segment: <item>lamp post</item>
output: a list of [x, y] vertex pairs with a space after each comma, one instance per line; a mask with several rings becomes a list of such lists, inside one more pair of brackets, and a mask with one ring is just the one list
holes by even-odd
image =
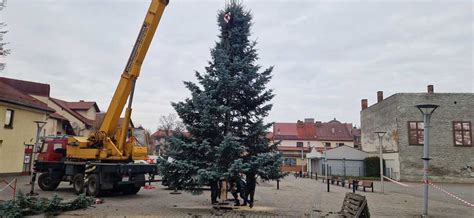
[[301, 164], [301, 175], [299, 175], [303, 178], [304, 167], [303, 162], [304, 164], [304, 144], [301, 148], [301, 161], [302, 159]]
[[384, 131], [376, 131], [378, 132], [374, 132], [378, 135], [379, 141], [379, 152], [380, 170], [380, 174], [381, 186], [381, 190], [382, 194], [384, 193], [384, 189], [383, 166], [383, 147], [382, 142], [383, 136], [387, 133]]
[[430, 120], [431, 116], [435, 110], [439, 107], [438, 105], [428, 104], [420, 104], [422, 105], [417, 105], [415, 106], [419, 109], [423, 116], [424, 122], [424, 131], [423, 138], [424, 136], [423, 151], [423, 158], [424, 165], [423, 163], [424, 169], [423, 181], [424, 185], [423, 214], [424, 217], [428, 216], [428, 173], [429, 159], [430, 161], [429, 154], [429, 136]]
[[35, 158], [35, 153], [38, 153], [39, 151], [39, 141], [41, 132], [46, 123], [45, 121], [33, 121], [36, 123], [37, 127], [36, 140], [32, 150], [32, 155], [30, 159], [30, 172], [32, 172], [31, 175], [31, 182], [30, 180], [31, 187], [29, 195], [32, 196], [32, 195], [36, 195], [36, 193], [34, 193], [34, 186], [36, 178], [36, 173], [33, 171], [32, 166], [33, 163]]
[[327, 180], [328, 176], [327, 170], [328, 172], [327, 165], [327, 149], [325, 144], [324, 146], [324, 165], [325, 173], [324, 171], [325, 175], [325, 180]]
[[324, 164], [325, 168], [324, 166], [325, 172], [325, 180], [327, 184], [327, 191], [330, 192], [330, 187], [328, 177], [328, 170], [327, 155], [327, 147], [325, 143], [324, 146]]

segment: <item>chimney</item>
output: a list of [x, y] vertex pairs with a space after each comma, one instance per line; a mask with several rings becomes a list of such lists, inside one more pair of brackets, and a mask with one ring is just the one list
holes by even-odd
[[79, 100], [79, 102], [84, 102], [84, 100]]
[[368, 105], [368, 100], [366, 99], [362, 99], [361, 102], [361, 108], [362, 110], [367, 109]]
[[313, 118], [305, 118], [304, 121], [306, 123], [314, 123], [315, 119]]
[[429, 94], [433, 94], [434, 92], [434, 86], [432, 85], [428, 85], [427, 88], [427, 90]]
[[298, 120], [297, 123], [297, 127], [301, 127], [304, 126], [304, 122], [300, 120]]
[[377, 94], [377, 103], [381, 102], [383, 99], [383, 91], [378, 91]]

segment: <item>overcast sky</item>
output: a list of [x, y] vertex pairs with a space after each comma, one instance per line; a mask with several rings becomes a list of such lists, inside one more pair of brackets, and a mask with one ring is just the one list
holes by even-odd
[[[472, 1], [329, 1], [296, 1], [244, 0], [244, 4], [253, 11], [254, 18], [251, 39], [258, 40], [259, 62], [263, 67], [275, 66], [270, 87], [275, 90], [274, 106], [267, 121], [290, 122], [310, 117], [325, 121], [335, 118], [343, 122], [360, 123], [360, 99], [367, 98], [371, 106], [376, 100], [376, 92], [382, 90], [386, 97], [398, 92], [425, 92], [427, 84], [433, 84], [436, 92], [474, 92], [473, 49], [473, 5]], [[6, 22], [8, 32], [5, 38], [12, 53], [6, 58], [7, 66], [0, 76], [51, 84], [51, 96], [69, 101], [86, 100], [97, 101], [101, 110], [105, 111], [128, 58], [149, 4], [149, 0], [8, 0], [8, 4], [1, 13], [1, 21]], [[135, 123], [153, 130], [157, 128], [159, 116], [174, 112], [169, 102], [181, 101], [190, 95], [181, 81], [188, 80], [195, 81], [194, 70], [202, 71], [210, 57], [209, 51], [217, 38], [216, 12], [224, 7], [224, 0], [170, 0], [142, 68], [135, 92], [133, 119]]]

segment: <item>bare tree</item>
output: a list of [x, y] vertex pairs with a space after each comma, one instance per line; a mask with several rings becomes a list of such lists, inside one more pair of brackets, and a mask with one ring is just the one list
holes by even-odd
[[173, 136], [178, 134], [182, 134], [185, 130], [185, 127], [183, 123], [178, 117], [176, 114], [171, 113], [169, 114], [160, 116], [159, 120], [159, 124], [157, 130], [157, 134], [152, 137], [156, 140], [154, 140], [156, 143], [156, 150], [158, 153], [158, 155], [166, 155], [166, 154], [169, 149], [170, 144], [169, 142], [169, 138]]
[[183, 132], [185, 129], [184, 125], [180, 119], [178, 118], [176, 114], [171, 113], [167, 115], [162, 115], [159, 119], [158, 131], [163, 131], [166, 136], [168, 137], [174, 134]]
[[[6, 57], [10, 52], [10, 50], [4, 47], [7, 43], [3, 41], [4, 34], [5, 34], [9, 31], [4, 30], [6, 24], [2, 22], [0, 22], [0, 71], [3, 71], [5, 67], [4, 57]], [[5, 6], [5, 1], [1, 0], [0, 1], [0, 14], [1, 12]]]

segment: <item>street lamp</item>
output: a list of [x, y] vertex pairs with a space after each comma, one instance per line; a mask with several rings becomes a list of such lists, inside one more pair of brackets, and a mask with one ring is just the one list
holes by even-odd
[[423, 152], [424, 172], [423, 178], [424, 188], [424, 199], [423, 216], [428, 216], [428, 167], [430, 158], [429, 157], [429, 134], [430, 120], [431, 116], [435, 110], [439, 107], [438, 105], [428, 104], [420, 104], [422, 105], [417, 105], [415, 106], [419, 109], [423, 116], [424, 120], [424, 133], [423, 135], [424, 139], [423, 148]]
[[384, 189], [383, 166], [383, 147], [382, 142], [383, 136], [387, 133], [384, 131], [376, 131], [378, 132], [374, 132], [378, 135], [379, 141], [379, 153], [380, 169], [380, 173], [381, 187], [382, 193], [384, 193]]
[[33, 171], [32, 166], [33, 163], [35, 158], [35, 153], [38, 153], [40, 148], [39, 143], [40, 135], [43, 128], [47, 122], [43, 121], [34, 121], [35, 124], [36, 122], [37, 129], [35, 145], [33, 147], [32, 151], [32, 155], [30, 159], [30, 165], [31, 179], [30, 183], [31, 185], [30, 193], [28, 194], [31, 196], [36, 195], [38, 194], [34, 193], [34, 186], [36, 178], [36, 173]]
[[328, 178], [328, 169], [327, 154], [327, 147], [325, 143], [324, 145], [324, 157], [325, 173], [325, 178], [326, 182]]
[[304, 167], [303, 162], [304, 164], [304, 144], [301, 148], [301, 175], [299, 175], [303, 178]]

